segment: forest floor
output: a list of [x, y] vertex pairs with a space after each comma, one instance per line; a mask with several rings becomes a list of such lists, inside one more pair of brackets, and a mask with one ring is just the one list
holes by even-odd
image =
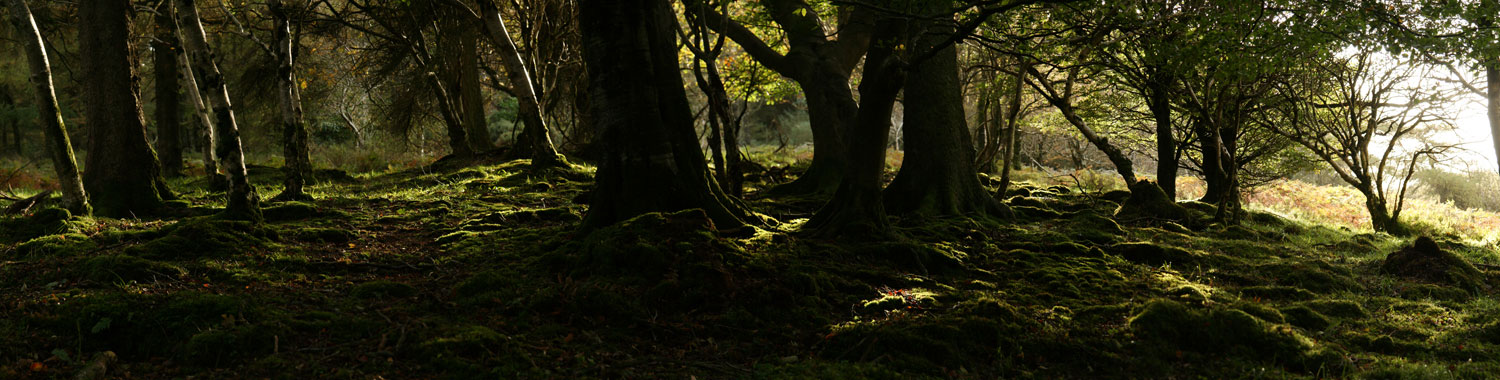
[[[1256, 210], [1239, 227], [1210, 224], [1205, 204], [1186, 203], [1193, 220], [1182, 224], [1114, 220], [1121, 194], [1022, 184], [1008, 203], [1018, 211], [1016, 220], [896, 219], [901, 242], [837, 242], [802, 238], [798, 226], [819, 206], [816, 200], [751, 200], [753, 208], [785, 223], [759, 230], [720, 234], [700, 211], [650, 214], [583, 236], [574, 231], [586, 206], [574, 203], [590, 184], [589, 168], [531, 172], [523, 161], [352, 177], [326, 172], [312, 203], [267, 203], [265, 225], [187, 216], [155, 220], [72, 218], [50, 209], [0, 222], [0, 378], [73, 378], [81, 373], [126, 379], [187, 378], [360, 379], [459, 378], [1490, 378], [1500, 372], [1500, 268], [1494, 248], [1473, 246], [1455, 237], [1436, 236], [1436, 246], [1469, 262], [1402, 276], [1381, 268], [1387, 255], [1412, 245], [1412, 240], [1307, 223]], [[204, 215], [221, 204], [198, 179], [178, 179], [182, 215]], [[251, 173], [267, 196], [279, 181], [275, 169], [255, 168]]]

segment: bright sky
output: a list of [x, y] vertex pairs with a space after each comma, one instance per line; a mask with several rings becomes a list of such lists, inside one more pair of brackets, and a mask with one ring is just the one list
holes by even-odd
[[1455, 135], [1456, 140], [1464, 143], [1465, 152], [1458, 153], [1457, 157], [1462, 163], [1455, 161], [1453, 165], [1458, 169], [1483, 170], [1495, 170], [1500, 168], [1496, 166], [1496, 158], [1494, 149], [1492, 145], [1486, 110], [1482, 98], [1476, 95], [1469, 94], [1461, 104], [1455, 104], [1458, 119], [1454, 122], [1458, 128]]

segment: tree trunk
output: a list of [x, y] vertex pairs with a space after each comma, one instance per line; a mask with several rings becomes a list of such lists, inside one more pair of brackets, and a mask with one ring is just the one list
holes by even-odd
[[1023, 72], [1031, 66], [1024, 60], [1018, 62], [1018, 70], [1014, 76], [1015, 81], [1011, 96], [1007, 105], [1003, 147], [1003, 168], [1001, 168], [1001, 179], [997, 194], [1002, 197], [1006, 196], [1011, 183], [1011, 172], [1019, 167], [1016, 162], [1018, 148], [1019, 117], [1022, 100], [1024, 75]]
[[[1497, 160], [1500, 160], [1500, 62], [1500, 58], [1491, 58], [1484, 63], [1486, 76], [1487, 88], [1486, 104], [1488, 120], [1492, 137], [1492, 142], [1497, 156]], [[1500, 170], [1499, 166], [1496, 170]]]
[[733, 229], [745, 225], [748, 215], [737, 201], [723, 193], [710, 175], [693, 127], [693, 122], [678, 65], [674, 15], [667, 0], [580, 0], [578, 9], [584, 56], [589, 69], [594, 122], [603, 133], [605, 156], [600, 165], [590, 197], [590, 209], [582, 224], [585, 230], [606, 226], [646, 213], [702, 208], [720, 229]]
[[224, 166], [229, 187], [227, 204], [224, 217], [233, 219], [257, 222], [262, 220], [258, 194], [248, 180], [238, 129], [225, 81], [213, 60], [194, 0], [176, 0], [178, 6], [179, 28], [184, 48], [193, 64], [200, 94], [204, 95], [213, 114], [217, 146], [215, 150], [216, 159]]
[[811, 219], [805, 227], [820, 237], [884, 240], [891, 237], [881, 190], [881, 178], [884, 168], [894, 102], [904, 83], [907, 74], [894, 49], [904, 41], [906, 26], [901, 22], [883, 21], [870, 45], [860, 88], [861, 98], [855, 122], [847, 132], [846, 146], [849, 150], [848, 161], [842, 181], [830, 200]]
[[[936, 216], [967, 215], [1004, 215], [1007, 211], [979, 183], [974, 161], [974, 150], [963, 107], [963, 96], [959, 76], [958, 49], [950, 45], [932, 57], [914, 65], [905, 83], [904, 123], [905, 153], [901, 169], [883, 193], [885, 210], [891, 213]], [[931, 49], [954, 32], [952, 26], [935, 25], [916, 45], [919, 51]], [[928, 9], [927, 12], [943, 12], [949, 9], [945, 5], [940, 9]]]
[[1155, 128], [1157, 155], [1157, 183], [1165, 193], [1169, 199], [1176, 200], [1176, 179], [1178, 171], [1178, 166], [1176, 142], [1171, 121], [1171, 106], [1169, 102], [1169, 90], [1170, 80], [1160, 68], [1154, 68], [1149, 69], [1153, 76], [1149, 91], [1149, 109], [1152, 114], [1156, 124]]
[[24, 44], [36, 97], [36, 107], [48, 150], [63, 194], [62, 200], [63, 206], [75, 215], [88, 215], [92, 212], [79, 172], [73, 151], [57, 101], [53, 85], [49, 62], [41, 36], [28, 6], [24, 0], [11, 0], [11, 15], [20, 40]]
[[467, 136], [473, 149], [477, 152], [486, 152], [494, 149], [494, 140], [490, 133], [486, 118], [485, 101], [483, 97], [480, 79], [479, 58], [477, 50], [478, 37], [473, 28], [465, 27], [459, 41], [459, 71], [456, 79], [459, 89], [460, 106], [467, 131]]
[[186, 53], [180, 51], [177, 55], [185, 90], [190, 104], [193, 108], [195, 117], [199, 125], [200, 150], [204, 165], [204, 175], [208, 181], [210, 190], [217, 189], [222, 190], [227, 188], [222, 167], [213, 155], [216, 144], [214, 136], [214, 128], [210, 112], [199, 90], [198, 83]]
[[177, 177], [182, 175], [183, 165], [181, 134], [181, 124], [179, 119], [180, 91], [179, 75], [176, 57], [179, 44], [175, 35], [174, 21], [172, 21], [171, 2], [163, 1], [158, 7], [155, 19], [157, 26], [155, 37], [152, 42], [154, 62], [156, 108], [155, 115], [157, 130], [157, 148], [164, 176]]
[[[1132, 162], [1116, 147], [1104, 137], [1097, 134], [1076, 112], [1071, 102], [1071, 90], [1066, 90], [1062, 92], [1056, 91], [1048, 81], [1048, 79], [1033, 67], [1026, 67], [1027, 73], [1033, 77], [1033, 85], [1049, 103], [1058, 109], [1069, 123], [1079, 131], [1083, 138], [1105, 154], [1114, 165], [1118, 174], [1124, 179], [1125, 183], [1134, 183], [1136, 180]], [[1070, 88], [1075, 73], [1070, 71], [1068, 80]], [[1081, 156], [1075, 159], [1077, 165], [1081, 168]]]
[[311, 180], [313, 172], [309, 148], [308, 134], [304, 121], [299, 89], [294, 70], [296, 45], [291, 34], [289, 16], [282, 0], [270, 0], [267, 5], [274, 20], [274, 57], [277, 62], [278, 97], [283, 136], [283, 156], [284, 190], [272, 199], [287, 201], [308, 201], [313, 199], [304, 192], [304, 186]]
[[141, 110], [134, 56], [130, 45], [132, 8], [129, 0], [99, 0], [79, 9], [79, 50], [85, 58], [81, 65], [83, 72], [85, 113], [89, 135], [83, 182], [97, 214], [110, 217], [132, 217], [155, 214], [160, 211], [164, 198], [171, 199], [172, 195], [162, 179], [159, 162], [146, 136], [145, 124]]
[[480, 0], [479, 2], [486, 29], [498, 50], [519, 105], [518, 115], [525, 125], [520, 137], [514, 142], [510, 154], [512, 158], [531, 158], [533, 167], [543, 167], [565, 165], [566, 161], [557, 152], [551, 139], [549, 130], [544, 121], [539, 101], [539, 97], [523, 59], [517, 49], [493, 0]]
[[1373, 188], [1374, 184], [1365, 183], [1356, 185], [1366, 200], [1365, 204], [1370, 216], [1371, 227], [1374, 231], [1381, 232], [1386, 232], [1395, 235], [1405, 235], [1405, 229], [1398, 219], [1392, 215], [1388, 209], [1385, 199], [1376, 194]]
[[1225, 169], [1221, 163], [1222, 159], [1220, 142], [1214, 130], [1200, 119], [1196, 127], [1199, 137], [1201, 149], [1201, 167], [1206, 189], [1204, 194], [1198, 201], [1217, 205], [1227, 192], [1227, 179], [1225, 175]]

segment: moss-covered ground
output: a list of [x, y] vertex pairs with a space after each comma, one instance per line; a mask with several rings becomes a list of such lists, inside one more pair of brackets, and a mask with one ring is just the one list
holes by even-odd
[[[310, 203], [268, 203], [263, 226], [216, 220], [210, 212], [222, 203], [202, 189], [202, 180], [179, 180], [181, 217], [137, 220], [79, 218], [49, 210], [0, 222], [0, 378], [71, 378], [106, 350], [119, 355], [108, 376], [120, 378], [402, 378], [1448, 378], [1494, 378], [1500, 371], [1500, 304], [1495, 297], [1500, 260], [1494, 247], [1471, 246], [1458, 239], [1435, 237], [1440, 248], [1474, 264], [1461, 281], [1433, 281], [1381, 269], [1386, 255], [1412, 245], [1411, 239], [1351, 232], [1257, 212], [1235, 227], [1211, 224], [1202, 204], [1185, 204], [1189, 217], [1179, 222], [1113, 218], [1122, 195], [1024, 185], [1010, 196], [1017, 220], [895, 219], [901, 242], [837, 242], [804, 238], [798, 228], [819, 204], [814, 200], [751, 200], [751, 206], [784, 223], [726, 237], [700, 211], [650, 214], [581, 237], [574, 228], [587, 206], [574, 203], [590, 184], [590, 168], [529, 172], [524, 161], [466, 167], [351, 176], [327, 173]], [[263, 194], [275, 193], [275, 171], [252, 170]]]

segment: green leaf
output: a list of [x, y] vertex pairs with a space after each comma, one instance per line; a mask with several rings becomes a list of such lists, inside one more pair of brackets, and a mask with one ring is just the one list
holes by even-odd
[[111, 326], [112, 320], [111, 318], [105, 317], [98, 321], [91, 329], [91, 333], [97, 334], [107, 329]]

